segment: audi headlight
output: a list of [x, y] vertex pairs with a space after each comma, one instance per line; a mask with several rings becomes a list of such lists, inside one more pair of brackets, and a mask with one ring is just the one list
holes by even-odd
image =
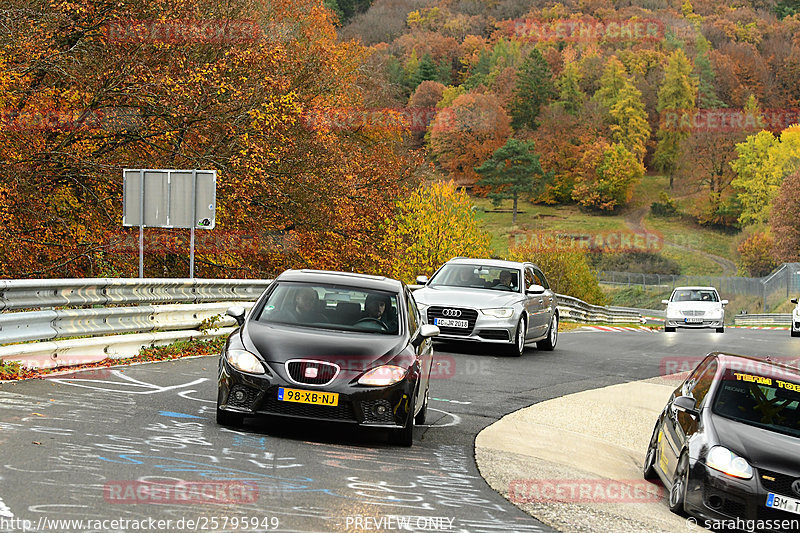
[[481, 312], [489, 316], [497, 318], [508, 318], [513, 315], [514, 309], [512, 308], [489, 308], [487, 309], [481, 309]]
[[358, 381], [358, 384], [372, 386], [388, 386], [403, 380], [406, 374], [406, 369], [392, 365], [383, 365], [370, 370], [363, 375]]
[[227, 361], [235, 368], [243, 372], [254, 374], [264, 374], [265, 370], [263, 365], [255, 355], [245, 350], [229, 350], [226, 354]]
[[706, 463], [709, 467], [734, 477], [744, 479], [750, 479], [753, 475], [753, 469], [746, 460], [722, 446], [715, 446], [710, 450], [706, 459]]

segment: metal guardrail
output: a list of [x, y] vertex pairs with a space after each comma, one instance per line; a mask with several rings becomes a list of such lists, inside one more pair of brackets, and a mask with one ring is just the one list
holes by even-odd
[[0, 280], [0, 311], [55, 307], [97, 306], [167, 303], [195, 303], [229, 301], [246, 301], [255, 300], [271, 282], [271, 280], [221, 279], [185, 279], [163, 278], [140, 279], [134, 278], [77, 278], [71, 279], [27, 280]]
[[130, 307], [58, 310], [37, 311], [0, 314], [0, 344], [33, 341], [41, 341], [80, 336], [94, 336], [127, 333], [138, 333], [159, 330], [174, 330], [195, 329], [203, 322], [217, 316], [221, 316], [215, 327], [234, 326], [235, 320], [224, 315], [227, 308], [234, 303], [249, 307], [253, 302], [231, 302], [229, 303], [179, 304], [160, 306], [145, 305]]
[[600, 322], [617, 323], [639, 323], [642, 317], [638, 311], [632, 310], [623, 310], [589, 304], [579, 299], [564, 295], [556, 295], [558, 303], [558, 309], [562, 319], [567, 318], [583, 322], [596, 323]]
[[[112, 358], [122, 358], [136, 355], [142, 347], [169, 344], [183, 339], [210, 338], [228, 335], [232, 331], [233, 319], [224, 315], [226, 309], [235, 303], [248, 309], [272, 280], [133, 279], [93, 278], [89, 279], [22, 280], [0, 280], [0, 332], [0, 360], [21, 361], [25, 366], [44, 367], [70, 366]], [[615, 323], [639, 322], [641, 315], [636, 311], [595, 306], [566, 295], [557, 295], [559, 312], [563, 318], [590, 323], [604, 322]], [[197, 331], [203, 322], [220, 316], [213, 329]], [[419, 289], [420, 285], [410, 285], [411, 290]]]
[[792, 314], [783, 314], [773, 313], [771, 314], [739, 314], [734, 317], [734, 325], [791, 325], [792, 319]]
[[608, 309], [612, 311], [622, 311], [635, 312], [641, 314], [642, 316], [646, 316], [658, 318], [665, 318], [666, 314], [665, 309], [658, 309], [660, 310], [653, 309], [633, 308], [629, 307], [615, 306], [608, 306]]

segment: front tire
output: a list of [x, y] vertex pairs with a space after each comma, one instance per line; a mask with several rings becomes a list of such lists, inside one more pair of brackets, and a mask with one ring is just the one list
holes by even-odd
[[408, 417], [406, 423], [402, 428], [392, 431], [390, 435], [390, 442], [396, 445], [406, 447], [411, 447], [413, 444], [414, 410], [414, 400], [412, 397]]
[[537, 348], [541, 350], [550, 351], [554, 350], [556, 346], [557, 342], [558, 334], [558, 316], [554, 314], [551, 320], [550, 326], [547, 333], [547, 337], [543, 340], [537, 342]]
[[688, 456], [684, 453], [681, 457], [675, 472], [670, 490], [668, 503], [671, 512], [681, 515], [686, 515], [685, 503], [689, 477]]
[[717, 329], [716, 327], [716, 332], [719, 333], [724, 333], [725, 328], [723, 327], [718, 327]]
[[665, 326], [664, 328], [665, 332], [675, 332], [676, 330], [676, 328], [675, 327]]
[[655, 468], [656, 459], [658, 450], [657, 449], [657, 437], [659, 429], [659, 424], [657, 423], [654, 428], [648, 448], [643, 466], [643, 476], [645, 480], [654, 480], [658, 478]]
[[520, 318], [520, 319], [517, 325], [513, 344], [509, 348], [509, 355], [515, 357], [519, 357], [523, 354], [525, 346], [525, 333], [527, 329], [527, 324], [524, 316]]
[[427, 410], [429, 398], [429, 387], [425, 393], [423, 404], [418, 414], [414, 418], [414, 424], [419, 425], [425, 424], [426, 420]]
[[791, 329], [790, 332], [791, 337], [800, 337], [800, 331], [797, 331], [793, 329]]

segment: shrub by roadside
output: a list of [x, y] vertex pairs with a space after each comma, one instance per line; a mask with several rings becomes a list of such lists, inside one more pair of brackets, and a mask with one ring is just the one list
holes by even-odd
[[514, 261], [529, 261], [539, 266], [543, 271], [553, 290], [558, 293], [575, 297], [596, 305], [604, 305], [606, 300], [595, 275], [590, 267], [585, 253], [579, 251], [566, 249], [560, 250], [544, 250], [539, 247], [528, 245], [509, 248], [508, 259]]

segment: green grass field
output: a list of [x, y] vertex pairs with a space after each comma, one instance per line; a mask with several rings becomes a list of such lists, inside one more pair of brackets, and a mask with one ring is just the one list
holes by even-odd
[[[659, 201], [662, 192], [668, 192], [668, 178], [661, 176], [646, 176], [636, 187], [633, 198], [627, 207], [609, 215], [585, 211], [574, 205], [555, 206], [519, 201], [516, 225], [512, 225], [512, 200], [505, 200], [497, 207], [487, 198], [472, 198], [476, 208], [476, 218], [491, 235], [491, 248], [497, 256], [505, 256], [511, 244], [529, 239], [531, 235], [541, 232], [546, 233], [557, 231], [592, 235], [596, 233], [627, 230], [632, 225], [642, 224], [648, 231], [659, 233], [663, 239], [659, 255], [677, 264], [682, 275], [735, 276], [736, 247], [739, 240], [736, 234], [701, 226], [687, 216], [659, 217], [648, 212], [653, 201]], [[609, 300], [618, 305], [636, 305], [642, 307], [653, 305], [659, 308], [662, 295], [636, 295], [609, 290]], [[741, 302], [744, 308], [754, 307], [753, 302]]]

